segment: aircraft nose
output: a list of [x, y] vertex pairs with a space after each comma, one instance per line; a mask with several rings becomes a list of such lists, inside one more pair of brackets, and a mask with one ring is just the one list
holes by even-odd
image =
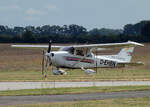
[[55, 54], [53, 53], [51, 53], [51, 57], [54, 57]]
[[57, 57], [56, 53], [52, 53], [54, 52], [50, 53], [50, 55], [51, 63], [55, 65], [56, 61], [56, 55]]
[[54, 57], [54, 53], [47, 53], [45, 54], [46, 56], [52, 58], [50, 57]]
[[51, 64], [56, 65], [57, 61], [56, 62], [56, 57], [57, 57], [56, 53], [52, 52], [48, 53], [45, 54], [47, 61]]

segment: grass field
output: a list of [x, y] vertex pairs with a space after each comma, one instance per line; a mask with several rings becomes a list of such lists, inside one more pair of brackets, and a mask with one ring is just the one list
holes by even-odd
[[[10, 44], [0, 44], [0, 81], [42, 81], [41, 68], [42, 50], [40, 49], [34, 49], [16, 48], [12, 48], [11, 49]], [[48, 74], [48, 80], [46, 81], [89, 81], [94, 80], [92, 81], [109, 80], [150, 80], [150, 44], [145, 44], [145, 46], [143, 47], [136, 47], [135, 51], [133, 55], [133, 61], [141, 61], [145, 63], [145, 65], [144, 66], [136, 67], [128, 67], [122, 70], [123, 69], [105, 69], [99, 68], [97, 74], [92, 76], [91, 75], [87, 75], [82, 71], [78, 69], [71, 70], [67, 70], [67, 75], [61, 76], [54, 76], [51, 71], [51, 68], [49, 69]], [[110, 50], [102, 52], [99, 52], [99, 54], [107, 54], [105, 53], [114, 54], [120, 51], [117, 49], [113, 49], [115, 50]]]
[[85, 101], [81, 101], [65, 102], [61, 102], [51, 103], [39, 104], [25, 105], [9, 106], [6, 107], [149, 107], [150, 105], [150, 98], [148, 97], [144, 97], [146, 98], [129, 98], [115, 99], [99, 100]]

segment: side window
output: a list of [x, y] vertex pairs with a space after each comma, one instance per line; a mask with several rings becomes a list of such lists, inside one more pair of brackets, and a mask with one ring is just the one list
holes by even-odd
[[70, 49], [70, 53], [73, 54], [74, 54], [75, 49], [73, 47]]
[[83, 56], [84, 56], [84, 54], [83, 50], [76, 50], [76, 55]]
[[72, 47], [63, 47], [65, 48], [61, 48], [60, 51], [66, 51], [70, 53], [70, 54], [74, 54], [75, 49]]

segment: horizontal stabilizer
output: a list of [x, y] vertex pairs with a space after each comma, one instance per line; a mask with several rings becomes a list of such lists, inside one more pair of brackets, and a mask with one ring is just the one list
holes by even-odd
[[122, 66], [124, 65], [127, 66], [125, 65], [130, 66], [141, 66], [145, 64], [142, 62], [134, 62], [132, 63], [118, 63], [118, 65], [122, 65]]

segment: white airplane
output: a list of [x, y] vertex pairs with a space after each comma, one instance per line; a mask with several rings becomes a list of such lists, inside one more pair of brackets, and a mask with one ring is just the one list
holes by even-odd
[[[132, 56], [131, 55], [133, 52], [135, 46], [143, 46], [145, 45], [136, 42], [130, 41], [122, 43], [116, 43], [98, 44], [80, 45], [62, 46], [51, 46], [51, 40], [48, 47], [48, 45], [10, 45], [13, 47], [23, 47], [42, 48], [48, 48], [47, 52], [44, 52], [43, 55], [44, 56], [46, 56], [46, 67], [48, 64], [57, 67], [55, 68], [57, 69], [53, 70], [53, 74], [58, 75], [62, 75], [67, 73], [65, 71], [60, 69], [61, 68], [79, 68], [86, 72], [88, 74], [92, 74], [97, 72], [91, 69], [84, 69], [86, 68], [105, 67], [113, 67], [111, 68], [120, 67], [125, 67], [125, 65], [142, 65], [142, 63], [141, 62], [137, 62], [133, 63], [131, 61]], [[113, 48], [116, 47], [123, 47], [123, 48], [118, 54], [114, 55], [94, 55], [93, 50], [96, 49], [103, 50], [109, 48]], [[44, 72], [44, 60], [45, 58], [43, 57], [42, 66], [42, 72]], [[60, 48], [59, 51], [51, 51], [51, 48]]]

